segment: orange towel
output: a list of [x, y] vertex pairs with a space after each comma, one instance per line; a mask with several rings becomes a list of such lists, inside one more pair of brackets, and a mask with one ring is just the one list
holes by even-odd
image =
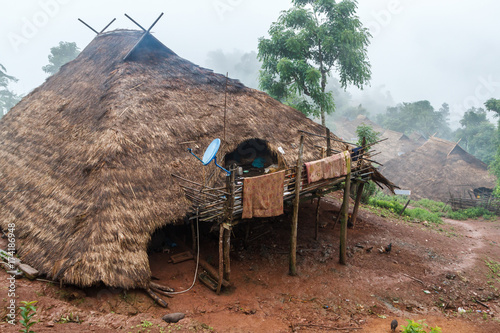
[[285, 170], [260, 176], [245, 178], [243, 186], [243, 209], [242, 218], [265, 217], [277, 216], [283, 214], [283, 201]]

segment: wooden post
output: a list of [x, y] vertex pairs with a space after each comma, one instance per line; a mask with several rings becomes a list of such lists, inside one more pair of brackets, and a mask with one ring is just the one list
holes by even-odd
[[224, 271], [223, 278], [228, 281], [230, 281], [230, 270], [231, 272], [230, 265], [230, 241], [232, 229], [231, 225], [225, 225], [224, 230]]
[[403, 209], [400, 213], [399, 216], [401, 216], [403, 214], [407, 207], [410, 202], [410, 200], [409, 198], [405, 205]]
[[326, 129], [327, 143], [327, 156], [331, 156], [332, 154], [331, 144], [330, 131], [327, 127]]
[[361, 199], [363, 191], [364, 185], [366, 183], [362, 182], [360, 183], [359, 183], [357, 187], [357, 191], [354, 208], [353, 207], [353, 212], [351, 218], [352, 227], [354, 228], [356, 222], [359, 206]]
[[302, 160], [304, 141], [304, 135], [301, 135], [300, 139], [300, 143], [297, 164], [296, 169], [295, 192], [295, 196], [293, 204], [293, 213], [291, 231], [290, 251], [289, 270], [289, 274], [293, 276], [297, 275], [296, 266], [297, 235], [298, 215], [299, 210], [300, 194], [300, 190], [302, 178], [301, 176], [302, 172], [302, 166], [303, 162]]
[[340, 246], [339, 263], [345, 265], [347, 262], [346, 250], [347, 244], [347, 224], [349, 208], [350, 187], [351, 179], [350, 164], [348, 167], [348, 172], [346, 178], [344, 192], [342, 208], [341, 214], [340, 237]]
[[219, 278], [216, 293], [220, 294], [221, 289], [223, 280], [223, 265], [224, 267], [223, 258], [224, 258], [223, 253], [223, 244], [224, 244], [223, 240], [224, 230], [223, 223], [220, 224], [219, 233], [219, 264], [218, 271], [219, 269], [218, 276]]
[[321, 197], [320, 195], [317, 199], [316, 215], [315, 232], [315, 240], [318, 240], [319, 228], [319, 221], [320, 205]]

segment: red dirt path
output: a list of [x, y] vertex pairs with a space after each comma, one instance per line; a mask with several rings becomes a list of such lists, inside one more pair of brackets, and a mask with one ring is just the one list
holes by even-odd
[[[252, 221], [248, 247], [243, 247], [244, 224], [235, 229], [231, 259], [231, 281], [233, 286], [218, 296], [199, 282], [187, 293], [164, 299], [170, 304], [168, 309], [159, 308], [142, 291], [127, 291], [99, 288], [83, 290], [37, 281], [17, 280], [17, 300], [38, 300], [38, 323], [31, 328], [36, 332], [186, 332], [201, 331], [210, 332], [319, 332], [342, 328], [341, 332], [390, 332], [390, 322], [396, 318], [402, 326], [406, 324], [406, 319], [423, 320], [431, 326], [439, 325], [446, 332], [500, 332], [500, 277], [493, 278], [484, 260], [500, 261], [500, 221], [446, 221], [440, 226], [402, 221], [395, 216], [382, 217], [363, 208], [356, 228], [348, 231], [348, 266], [338, 265], [338, 244], [339, 224], [334, 229], [332, 220], [339, 210], [339, 200], [328, 197], [321, 205], [320, 223], [327, 225], [320, 229], [319, 241], [314, 241], [314, 220], [316, 203], [306, 203], [301, 206], [299, 223], [298, 256], [298, 277], [288, 276], [289, 215], [267, 221]], [[170, 253], [158, 253], [151, 255], [151, 269], [158, 282], [182, 291], [191, 285], [195, 267], [194, 260], [173, 265], [167, 262], [170, 255], [184, 251], [186, 247], [181, 244]], [[202, 258], [217, 263], [217, 242], [216, 238], [202, 237]], [[172, 312], [183, 312], [187, 317], [176, 324], [167, 324], [160, 319], [163, 315]], [[6, 283], [1, 285], [3, 291], [1, 317], [5, 320], [7, 296]], [[16, 332], [21, 328], [2, 322], [0, 332]], [[380, 253], [378, 249], [392, 242], [392, 252]], [[2, 269], [0, 279], [6, 281], [7, 275]], [[457, 311], [459, 307], [467, 311], [461, 315]], [[475, 303], [474, 298], [490, 308]]]

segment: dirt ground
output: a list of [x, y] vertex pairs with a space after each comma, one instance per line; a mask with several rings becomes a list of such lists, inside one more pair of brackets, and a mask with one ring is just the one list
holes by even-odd
[[[16, 301], [38, 301], [37, 323], [31, 328], [36, 332], [317, 332], [329, 331], [350, 332], [390, 332], [390, 322], [396, 318], [400, 325], [395, 331], [400, 331], [407, 319], [423, 320], [430, 326], [440, 326], [443, 332], [500, 332], [500, 276], [492, 274], [488, 261], [500, 262], [500, 221], [446, 221], [441, 225], [403, 221], [392, 215], [385, 216], [374, 208], [362, 208], [357, 225], [348, 231], [348, 265], [339, 265], [339, 225], [333, 222], [339, 210], [340, 200], [331, 196], [321, 201], [319, 239], [314, 239], [316, 202], [301, 204], [298, 237], [298, 277], [288, 276], [288, 255], [291, 213], [271, 220], [252, 220], [247, 245], [243, 241], [246, 228], [245, 223], [234, 229], [231, 257], [231, 287], [224, 290], [219, 296], [198, 281], [189, 292], [165, 299], [169, 304], [167, 309], [159, 307], [143, 291], [127, 291], [102, 287], [83, 290], [42, 281], [16, 280]], [[168, 253], [155, 253], [150, 256], [152, 272], [158, 283], [172, 287], [177, 291], [186, 290], [192, 283], [196, 266], [194, 259], [176, 264], [167, 262], [171, 255], [185, 251], [191, 246], [189, 238], [185, 245], [181, 235], [174, 240], [179, 244]], [[217, 266], [218, 235], [208, 236], [208, 230], [202, 226], [201, 257]], [[20, 324], [13, 326], [5, 322], [7, 310], [7, 282], [1, 283], [1, 332], [19, 332]], [[164, 314], [182, 311], [187, 316], [176, 324], [168, 324], [160, 319]], [[378, 251], [390, 243], [393, 247], [389, 253]], [[0, 278], [7, 281], [7, 273], [0, 269]]]

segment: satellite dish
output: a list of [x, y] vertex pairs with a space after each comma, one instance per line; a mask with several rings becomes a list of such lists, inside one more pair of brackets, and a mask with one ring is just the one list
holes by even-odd
[[205, 151], [203, 157], [203, 159], [201, 159], [193, 153], [191, 148], [188, 148], [188, 151], [200, 161], [201, 161], [204, 166], [208, 165], [213, 160], [216, 166], [223, 170], [229, 175], [232, 173], [218, 164], [216, 159], [216, 155], [220, 147], [221, 141], [219, 138], [215, 138], [209, 145]]
[[205, 151], [204, 155], [203, 156], [202, 162], [204, 166], [208, 165], [216, 156], [217, 152], [220, 147], [221, 140], [219, 138], [215, 138], [210, 144]]

